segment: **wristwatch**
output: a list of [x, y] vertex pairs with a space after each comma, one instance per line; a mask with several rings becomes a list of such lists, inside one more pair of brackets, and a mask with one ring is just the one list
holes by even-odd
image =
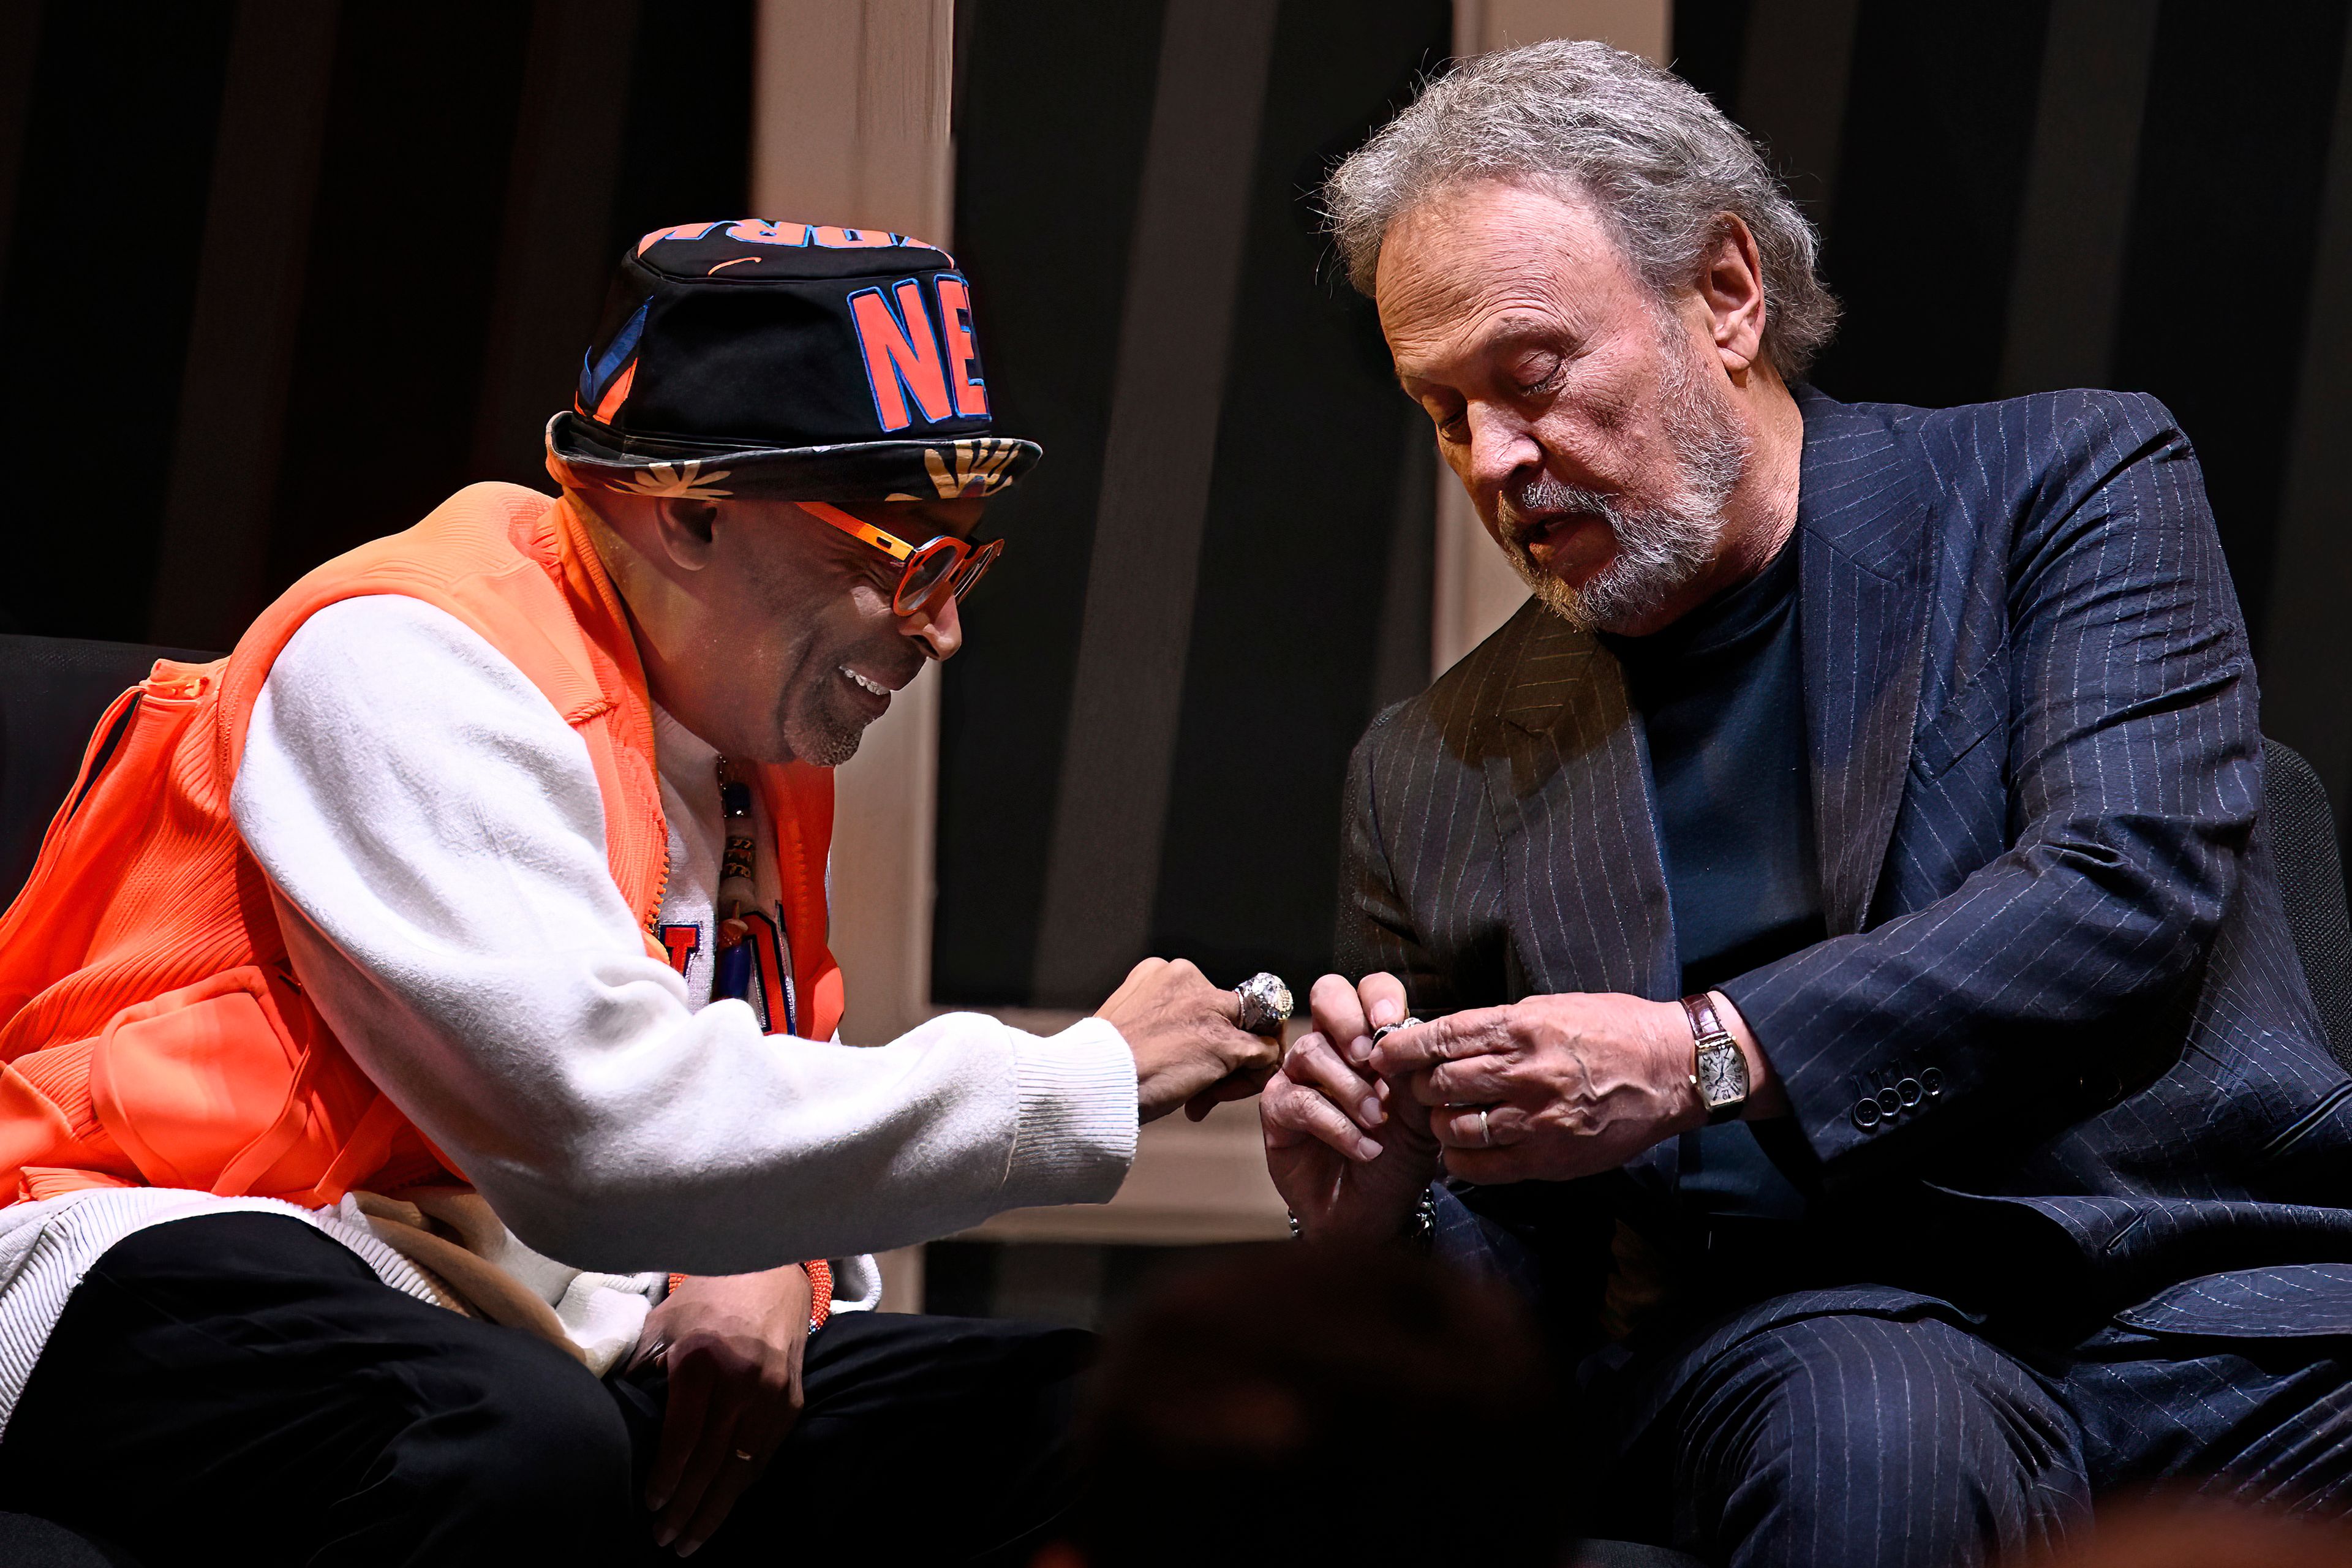
[[1723, 1026], [1707, 993], [1684, 996], [1681, 1001], [1694, 1034], [1695, 1068], [1690, 1079], [1706, 1110], [1709, 1126], [1739, 1118], [1751, 1089], [1746, 1059], [1735, 1037]]

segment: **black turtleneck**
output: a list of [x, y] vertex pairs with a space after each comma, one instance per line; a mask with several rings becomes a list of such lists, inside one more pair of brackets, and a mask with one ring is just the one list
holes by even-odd
[[[1601, 637], [1624, 669], [1630, 700], [1643, 720], [1659, 834], [1685, 993], [1701, 991], [1825, 938], [1812, 818], [1798, 635], [1798, 546], [1793, 536], [1760, 575], [1712, 599], [1661, 632], [1643, 637]], [[1794, 1218], [1801, 1200], [1739, 1122], [1685, 1136], [1677, 1190], [1684, 1208], [1704, 1214]]]

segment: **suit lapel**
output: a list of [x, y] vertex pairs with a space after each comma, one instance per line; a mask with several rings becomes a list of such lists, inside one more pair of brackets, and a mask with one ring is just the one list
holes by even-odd
[[1801, 586], [1800, 638], [1824, 916], [1832, 936], [1862, 930], [1884, 866], [1900, 803], [1916, 724], [1927, 621], [1928, 500], [1923, 483], [1924, 459], [1907, 437], [1868, 410], [1846, 407], [1801, 386], [1797, 391], [1806, 425], [1796, 546]]
[[1592, 639], [1531, 602], [1514, 619], [1517, 657], [1501, 662], [1508, 676], [1481, 750], [1487, 791], [1501, 845], [1501, 866], [1516, 943], [1514, 986], [1523, 994], [1611, 990], [1663, 998], [1677, 994], [1679, 970], [1638, 717], [1630, 710], [1618, 664]]
[[[1615, 990], [1664, 999], [1678, 994], [1680, 973], [1641, 721], [1629, 705], [1620, 666], [1599, 644], [1530, 601], [1506, 630], [1515, 647], [1496, 668], [1499, 690], [1474, 701], [1486, 719], [1476, 745], [1501, 847], [1501, 868], [1517, 944], [1514, 984], [1523, 993]], [[1861, 930], [1884, 867], [1900, 805], [1916, 723], [1927, 623], [1929, 504], [1923, 457], [1910, 439], [1870, 410], [1846, 407], [1800, 386], [1806, 426], [1797, 536], [1801, 599], [1800, 639], [1825, 922], [1832, 935]]]

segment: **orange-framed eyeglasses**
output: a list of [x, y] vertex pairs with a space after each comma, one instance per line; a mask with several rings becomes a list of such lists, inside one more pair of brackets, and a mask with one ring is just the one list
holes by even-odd
[[976, 543], [950, 535], [940, 535], [917, 547], [834, 506], [814, 500], [795, 500], [793, 505], [903, 563], [901, 574], [892, 597], [893, 614], [906, 617], [933, 605], [943, 590], [961, 600], [990, 568], [1004, 548], [1003, 539]]

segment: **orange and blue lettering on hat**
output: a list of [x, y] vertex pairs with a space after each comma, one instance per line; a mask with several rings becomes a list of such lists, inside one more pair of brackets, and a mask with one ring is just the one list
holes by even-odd
[[829, 500], [929, 500], [992, 493], [1017, 479], [1042, 455], [1036, 444], [993, 435], [990, 391], [974, 329], [972, 286], [944, 250], [906, 235], [842, 226], [745, 219], [675, 226], [647, 234], [623, 256], [602, 327], [583, 357], [573, 405], [548, 426], [549, 466], [559, 480], [644, 493], [715, 498], [740, 494]]

